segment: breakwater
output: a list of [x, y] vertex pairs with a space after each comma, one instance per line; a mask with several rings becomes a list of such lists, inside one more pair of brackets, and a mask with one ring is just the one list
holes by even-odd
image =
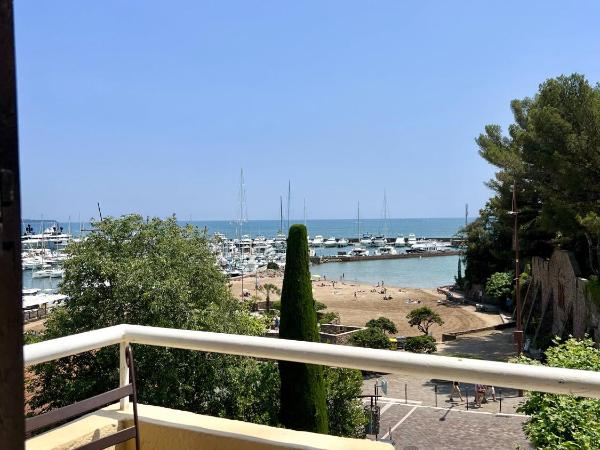
[[430, 252], [408, 253], [393, 255], [380, 255], [358, 256], [339, 255], [323, 256], [315, 256], [310, 258], [311, 264], [323, 264], [333, 262], [354, 262], [361, 261], [384, 260], [409, 259], [413, 259], [435, 257], [459, 255], [463, 253], [459, 250], [449, 250], [451, 251], [437, 252]]

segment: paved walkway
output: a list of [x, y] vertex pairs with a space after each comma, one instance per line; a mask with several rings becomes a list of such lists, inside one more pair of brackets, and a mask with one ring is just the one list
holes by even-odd
[[[435, 380], [397, 374], [382, 375], [388, 381], [388, 392], [378, 401], [381, 407], [380, 438], [389, 438], [389, 429], [398, 449], [515, 449], [518, 445], [522, 449], [532, 448], [522, 430], [522, 425], [528, 418], [517, 413], [516, 409], [523, 400], [514, 389], [495, 387], [497, 399], [496, 403], [488, 396], [489, 401], [476, 409], [474, 403], [474, 384], [460, 383], [463, 400], [450, 401], [449, 396], [452, 386], [450, 380]], [[469, 357], [506, 361], [515, 354], [512, 339], [512, 330], [501, 330], [468, 335], [438, 346], [438, 354], [450, 356]], [[380, 375], [375, 375], [364, 380], [362, 394], [369, 395], [374, 393], [374, 385]]]
[[456, 410], [415, 405], [409, 405], [384, 402], [380, 404], [382, 409], [379, 438], [384, 440], [389, 439], [389, 431], [397, 449], [413, 450], [446, 449], [464, 450], [469, 449], [515, 449], [518, 445], [522, 449], [533, 448], [526, 440], [521, 430], [522, 423], [527, 419], [521, 416], [501, 415], [477, 411]]

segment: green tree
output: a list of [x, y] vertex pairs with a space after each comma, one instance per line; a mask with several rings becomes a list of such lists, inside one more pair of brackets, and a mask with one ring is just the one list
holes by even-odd
[[405, 343], [404, 350], [415, 353], [433, 353], [437, 351], [436, 341], [432, 336], [426, 335], [419, 336], [407, 337]]
[[[70, 259], [65, 262], [65, 277], [59, 289], [71, 299], [49, 315], [42, 338], [51, 339], [123, 323], [255, 335], [263, 334], [265, 326], [229, 295], [226, 282], [207, 246], [205, 235], [194, 227], [179, 228], [174, 217], [166, 220], [153, 219], [146, 222], [140, 216], [132, 215], [117, 219], [111, 217], [92, 224], [95, 231], [84, 240], [69, 246]], [[138, 394], [140, 402], [218, 416], [269, 424], [277, 424], [278, 391], [258, 389], [257, 385], [273, 380], [274, 364], [241, 357], [140, 345], [135, 347], [135, 360], [138, 377]], [[28, 388], [31, 396], [30, 407], [46, 410], [79, 401], [118, 386], [118, 348], [111, 346], [32, 367], [35, 376]]]
[[600, 175], [600, 85], [592, 86], [581, 74], [552, 78], [541, 84], [535, 96], [510, 102], [515, 122], [508, 127], [508, 134], [504, 135], [499, 125], [486, 125], [485, 132], [476, 139], [481, 157], [498, 168], [495, 177], [487, 183], [494, 193], [480, 213], [480, 219], [464, 229], [467, 239], [465, 278], [469, 284], [482, 283], [493, 273], [511, 269], [511, 241], [513, 218], [510, 214], [513, 186], [515, 182], [519, 216], [519, 235], [522, 260], [532, 256], [548, 256], [556, 246], [573, 251], [584, 273], [593, 274], [600, 270], [596, 246], [588, 225], [596, 224], [593, 214], [600, 215], [600, 183], [596, 182]]
[[597, 276], [600, 275], [600, 215], [594, 212], [589, 212], [584, 216], [578, 215], [577, 219], [579, 223], [583, 228], [588, 245], [588, 258], [590, 270]]
[[505, 300], [509, 296], [510, 296], [513, 290], [513, 284], [514, 276], [513, 272], [496, 272], [490, 276], [485, 286], [485, 293], [490, 297], [500, 301]]
[[431, 325], [436, 324], [441, 326], [444, 322], [439, 314], [434, 311], [430, 308], [425, 306], [423, 307], [417, 308], [409, 312], [407, 316], [408, 322], [411, 327], [416, 326], [420, 331], [426, 335], [428, 334]]
[[[600, 440], [600, 400], [567, 395], [560, 395], [535, 392], [528, 392], [526, 401], [519, 407], [517, 411], [530, 415], [530, 420], [524, 424], [523, 429], [530, 440], [537, 448], [554, 449], [596, 449]], [[546, 365], [556, 367], [561, 367], [594, 371], [600, 371], [600, 351], [592, 340], [587, 338], [580, 340], [573, 338], [563, 341], [557, 338], [552, 346], [545, 351]], [[518, 362], [532, 364], [540, 364], [536, 361], [521, 358]]]
[[265, 292], [266, 294], [266, 309], [267, 313], [270, 312], [271, 306], [270, 298], [270, 294], [273, 293], [279, 295], [281, 292], [279, 288], [275, 285], [271, 283], [266, 283], [260, 287], [260, 290]]
[[329, 421], [329, 431], [331, 435], [358, 438], [364, 438], [368, 419], [365, 413], [362, 403], [358, 397], [362, 394], [362, 389], [363, 379], [360, 370], [340, 368], [325, 368], [325, 385], [327, 393], [327, 406]]
[[373, 328], [378, 328], [385, 332], [392, 334], [397, 333], [397, 329], [393, 321], [385, 317], [381, 317], [369, 320], [365, 325], [366, 327]]
[[380, 349], [390, 349], [390, 341], [388, 337], [382, 329], [375, 327], [369, 327], [356, 332], [351, 335], [348, 341], [352, 346]]
[[[288, 234], [286, 262], [281, 299], [281, 307], [280, 338], [313, 342], [319, 342], [316, 314], [309, 269], [309, 257], [306, 226], [296, 224], [291, 226]], [[286, 427], [294, 429], [322, 433], [328, 433], [328, 423], [322, 367], [308, 364], [280, 361], [279, 368], [281, 383], [281, 409], [280, 413], [281, 423]]]

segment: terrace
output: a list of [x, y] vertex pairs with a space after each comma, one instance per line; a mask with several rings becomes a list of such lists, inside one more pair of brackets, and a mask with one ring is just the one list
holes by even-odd
[[[111, 345], [120, 345], [120, 384], [125, 385], [128, 373], [125, 357], [125, 348], [128, 344], [149, 345], [192, 350], [360, 369], [385, 373], [399, 373], [441, 379], [451, 379], [522, 389], [600, 398], [600, 373], [577, 370], [418, 354], [295, 341], [124, 324], [30, 345], [24, 347], [25, 366], [37, 364]], [[389, 444], [365, 440], [342, 438], [252, 424], [179, 411], [148, 405], [140, 405], [139, 410], [141, 445], [143, 449], [171, 448], [176, 449], [207, 448], [213, 449], [236, 448], [271, 449], [300, 448], [320, 449], [329, 448], [367, 449], [390, 448]], [[120, 429], [132, 422], [131, 407], [126, 398], [119, 403], [27, 440], [27, 449], [67, 448], [96, 440], [112, 430]], [[132, 443], [127, 443], [123, 448], [133, 448]]]

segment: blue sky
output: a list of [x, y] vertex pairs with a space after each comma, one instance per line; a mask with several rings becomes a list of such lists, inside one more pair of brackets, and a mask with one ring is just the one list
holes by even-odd
[[358, 199], [363, 217], [380, 218], [385, 188], [391, 217], [461, 217], [466, 202], [475, 213], [490, 195], [484, 183], [494, 172], [478, 155], [474, 139], [487, 123], [510, 124], [509, 100], [534, 94], [540, 82], [556, 75], [581, 72], [593, 83], [600, 81], [600, 3], [591, 1], [566, 2], [466, 1], [446, 2], [356, 1], [36, 1], [15, 2], [23, 213], [24, 217], [88, 218], [96, 215], [96, 202], [100, 202], [105, 216], [133, 212], [161, 216], [176, 213], [183, 218], [228, 219], [237, 216], [240, 167], [245, 172], [248, 219], [278, 218], [280, 194], [286, 196], [288, 179], [292, 185], [292, 216], [301, 217], [304, 198], [309, 219], [355, 217]]

